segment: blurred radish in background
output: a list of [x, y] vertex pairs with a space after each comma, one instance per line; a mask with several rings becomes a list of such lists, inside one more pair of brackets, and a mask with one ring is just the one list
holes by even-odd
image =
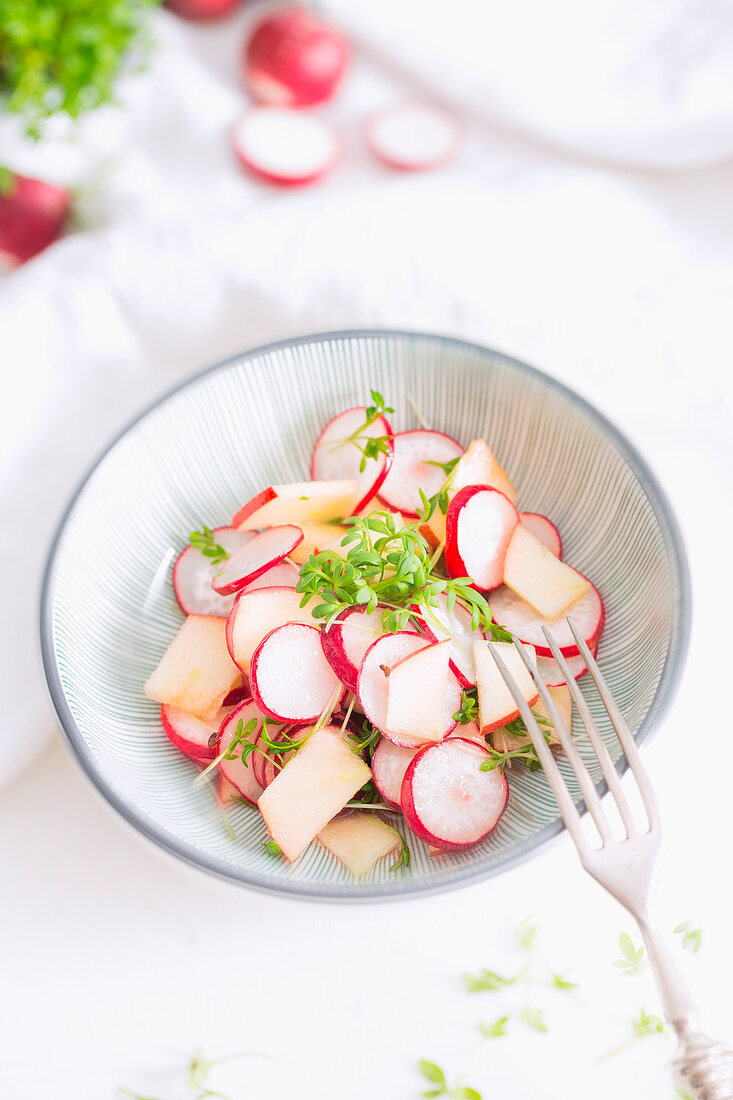
[[304, 9], [293, 7], [266, 18], [258, 24], [245, 46], [244, 57], [245, 81], [249, 92], [257, 102], [288, 107], [309, 106], [331, 100], [345, 73], [350, 59], [350, 48], [345, 38], [336, 30], [321, 22]]
[[64, 225], [70, 211], [70, 193], [64, 189], [42, 181], [15, 174], [6, 168], [0, 168], [0, 261], [12, 266], [22, 263], [39, 253], [56, 239]]

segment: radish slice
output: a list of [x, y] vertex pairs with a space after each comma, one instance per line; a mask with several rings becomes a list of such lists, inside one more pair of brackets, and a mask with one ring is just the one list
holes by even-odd
[[[180, 553], [173, 570], [173, 583], [175, 594], [182, 611], [186, 614], [227, 617], [233, 606], [233, 598], [221, 595], [212, 589], [213, 579], [223, 566], [221, 562], [214, 563], [194, 546], [189, 545]], [[213, 538], [228, 554], [234, 555], [255, 536], [253, 532], [237, 531], [230, 527], [219, 527], [212, 531]]]
[[508, 783], [501, 769], [482, 771], [480, 766], [488, 757], [488, 752], [472, 741], [452, 738], [425, 748], [418, 752], [408, 767], [401, 787], [401, 804], [406, 820], [415, 834], [428, 843], [446, 850], [457, 850], [476, 844], [490, 834], [502, 816], [508, 800]]
[[436, 641], [451, 639], [451, 655], [450, 666], [463, 688], [475, 686], [476, 677], [472, 651], [473, 642], [483, 636], [482, 632], [473, 630], [471, 624], [472, 616], [465, 606], [456, 602], [450, 612], [447, 609], [447, 598], [444, 592], [437, 596], [438, 606], [414, 608], [415, 612], [419, 612], [420, 622], [427, 636]]
[[522, 526], [548, 549], [556, 557], [562, 560], [562, 540], [557, 527], [546, 517], [540, 513], [522, 512], [519, 517]]
[[292, 588], [283, 586], [273, 586], [239, 594], [227, 620], [226, 631], [226, 641], [231, 657], [244, 673], [248, 675], [253, 654], [265, 636], [277, 627], [289, 623], [304, 623], [312, 625], [313, 620], [308, 609], [299, 607], [302, 596]]
[[455, 729], [449, 736], [451, 738], [461, 738], [465, 740], [472, 741], [486, 749], [486, 740], [475, 720], [464, 724], [458, 724]]
[[[233, 748], [234, 760], [223, 757], [219, 762], [219, 769], [224, 778], [235, 787], [239, 793], [248, 803], [255, 805], [263, 789], [256, 779], [252, 765], [252, 753], [244, 763], [241, 756], [241, 748]], [[245, 728], [252, 719], [257, 719], [258, 725], [247, 739], [253, 741], [261, 728], [263, 716], [252, 699], [245, 701], [231, 711], [222, 725], [216, 750], [216, 755], [223, 753], [235, 738], [240, 720]]]
[[247, 699], [252, 698], [249, 689], [247, 682], [243, 682], [240, 686], [233, 689], [229, 693], [223, 700], [222, 707], [235, 706]]
[[381, 161], [391, 167], [403, 170], [423, 170], [438, 167], [447, 163], [455, 156], [460, 142], [460, 128], [455, 117], [439, 107], [427, 102], [409, 102], [388, 108], [374, 115], [366, 124], [366, 142], [371, 152]]
[[384, 737], [379, 742], [371, 760], [372, 777], [375, 785], [384, 800], [395, 807], [399, 807], [402, 781], [407, 768], [419, 749], [398, 746]]
[[273, 107], [254, 107], [249, 110], [234, 127], [232, 138], [234, 150], [243, 167], [254, 174], [270, 182], [286, 185], [301, 185], [313, 182], [327, 174], [336, 164], [340, 156], [340, 142], [334, 131], [321, 119], [305, 111]]
[[470, 577], [476, 588], [484, 591], [493, 589], [502, 584], [506, 551], [519, 518], [515, 505], [498, 490], [481, 486], [468, 486], [458, 492], [450, 503], [446, 517], [446, 542], [445, 555], [446, 569], [451, 577]]
[[338, 677], [349, 691], [356, 693], [359, 670], [366, 652], [376, 639], [384, 635], [382, 627], [382, 618], [385, 609], [378, 606], [372, 613], [368, 612], [362, 607], [351, 608], [342, 613], [327, 630], [321, 633], [321, 642], [324, 654]]
[[[311, 459], [311, 479], [317, 481], [352, 479], [358, 484], [360, 498], [353, 510], [354, 514], [360, 512], [374, 497], [387, 476], [391, 464], [394, 447], [392, 428], [386, 417], [380, 416], [365, 429], [366, 407], [360, 406], [348, 410], [331, 420], [322, 431], [316, 442]], [[364, 471], [360, 469], [364, 457], [361, 449], [364, 445], [364, 438], [386, 438], [387, 453], [379, 453], [375, 459], [367, 459]], [[349, 438], [356, 433], [360, 436], [358, 445]]]
[[238, 801], [241, 797], [238, 789], [221, 774], [219, 774], [217, 782], [217, 797], [221, 805], [228, 805], [229, 803]]
[[505, 586], [491, 593], [488, 599], [494, 620], [522, 641], [535, 647], [538, 656], [552, 658], [552, 653], [541, 628], [545, 625], [553, 636], [564, 656], [578, 656], [578, 648], [565, 617], [570, 614], [590, 649], [598, 643], [605, 621], [605, 608], [597, 590], [592, 584], [587, 592], [568, 608], [562, 618], [552, 621], [544, 620], [533, 607]]
[[[258, 783], [264, 789], [272, 782], [295, 750], [291, 750], [275, 755], [272, 750], [266, 748], [264, 752], [257, 751], [253, 752], [251, 757], [253, 770]], [[257, 744], [265, 748], [262, 744], [262, 729], [254, 739]], [[269, 731], [270, 740], [276, 743], [280, 740], [277, 735]]]
[[212, 760], [216, 757], [216, 741], [219, 729], [230, 710], [223, 708], [211, 722], [205, 722], [175, 706], [164, 704], [161, 708], [160, 717], [163, 728], [170, 741], [182, 752], [199, 763]]
[[259, 577], [290, 554], [303, 540], [303, 531], [295, 525], [283, 525], [269, 528], [263, 531], [250, 540], [227, 561], [222, 569], [216, 574], [212, 583], [215, 591], [223, 595], [233, 594]]
[[289, 623], [270, 632], [259, 645], [252, 658], [250, 680], [253, 698], [262, 711], [276, 721], [305, 723], [317, 720], [337, 692], [336, 705], [343, 693], [343, 687], [324, 655], [320, 640], [320, 633], [316, 627], [299, 623]]
[[251, 592], [259, 589], [273, 587], [286, 587], [295, 588], [299, 577], [299, 568], [288, 560], [284, 560], [268, 569], [257, 578], [247, 583], [241, 592]]
[[[386, 721], [388, 697], [388, 678], [384, 670], [389, 669], [399, 661], [424, 648], [429, 642], [424, 636], [413, 632], [399, 632], [385, 635], [371, 645], [362, 661], [357, 684], [357, 691], [360, 704], [366, 717], [387, 739], [400, 746], [416, 748], [425, 743], [429, 738], [417, 738], [394, 734], [386, 729]], [[445, 727], [443, 736], [447, 736], [454, 728], [456, 724], [453, 714], [459, 710], [461, 701], [461, 687], [455, 676], [449, 671], [445, 707]]]
[[282, 106], [301, 106], [319, 103], [332, 97], [347, 68], [350, 52], [346, 39], [335, 29], [319, 21], [308, 11], [295, 7], [271, 15], [258, 24], [247, 45], [245, 53], [245, 76], [248, 90], [255, 101]]
[[[537, 660], [538, 671], [546, 685], [550, 687], [557, 687], [565, 685], [566, 681], [558, 663], [552, 658], [540, 656]], [[565, 658], [572, 677], [577, 680], [587, 672], [587, 667], [584, 659], [580, 654]], [[597, 652], [597, 643], [590, 646], [593, 657]]]
[[401, 512], [412, 517], [416, 517], [418, 508], [422, 507], [419, 489], [423, 491], [428, 498], [436, 494], [442, 487], [447, 475], [441, 465], [461, 456], [464, 452], [462, 447], [452, 438], [440, 432], [425, 430], [414, 430], [396, 434], [394, 438], [394, 453], [391, 468], [378, 493], [379, 497], [390, 509]]

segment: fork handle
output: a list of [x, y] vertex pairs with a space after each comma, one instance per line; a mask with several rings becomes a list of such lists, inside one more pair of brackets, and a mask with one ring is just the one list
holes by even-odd
[[645, 917], [636, 917], [643, 938], [649, 960], [661, 998], [663, 1013], [666, 1019], [675, 1029], [684, 1028], [690, 1031], [697, 1027], [698, 1012], [696, 1004], [673, 957], [665, 940]]

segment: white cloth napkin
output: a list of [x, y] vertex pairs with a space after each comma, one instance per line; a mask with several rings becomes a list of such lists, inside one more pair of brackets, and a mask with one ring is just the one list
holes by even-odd
[[[596, 398], [676, 471], [681, 433], [705, 426], [712, 451], [727, 445], [708, 424], [728, 398], [721, 369], [732, 348], [726, 309], [733, 296], [729, 202], [733, 174], [728, 166], [680, 178], [599, 169], [548, 151], [547, 142], [569, 146], [581, 131], [594, 138], [587, 151], [619, 155], [613, 89], [599, 78], [574, 99], [564, 79], [556, 88], [547, 62], [533, 77], [552, 27], [543, 3], [521, 3], [535, 44], [520, 76], [504, 51], [520, 16], [506, 14], [493, 30], [492, 70], [463, 66], [473, 33], [453, 37], [456, 19], [480, 21], [483, 3], [450, 5], [429, 38], [428, 13], [407, 35], [407, 6], [347, 3], [337, 12], [440, 94], [449, 84], [475, 103], [474, 88], [485, 87], [486, 117], [500, 120], [503, 129], [470, 125], [459, 162], [444, 172], [414, 176], [392, 172], [370, 160], [360, 138], [360, 122], [376, 105], [414, 92], [416, 86], [360, 56], [337, 102], [324, 112], [346, 137], [346, 160], [330, 178], [312, 189], [278, 190], [244, 177], [228, 147], [227, 129], [244, 105], [237, 62], [245, 26], [262, 8], [208, 28], [183, 24], [164, 11], [155, 16], [159, 45], [149, 72], [125, 82], [125, 112], [107, 108], [86, 120], [70, 144], [58, 138], [34, 147], [22, 141], [12, 119], [0, 121], [0, 162], [87, 189], [78, 204], [87, 224], [0, 282], [0, 351], [5, 399], [0, 407], [0, 501], [4, 623], [0, 651], [4, 720], [0, 728], [0, 784], [8, 781], [41, 749], [54, 725], [40, 672], [37, 643], [38, 585], [52, 532], [75, 484], [107, 441], [142, 406], [181, 378], [228, 354], [286, 335], [359, 325], [430, 329], [476, 338], [534, 360]], [[657, 163], [680, 162], [692, 115], [701, 122], [687, 152], [696, 163], [727, 149], [717, 122], [731, 110], [730, 68], [721, 73], [725, 24], [713, 5], [702, 0], [669, 10], [670, 35], [683, 18], [720, 27], [707, 45], [696, 37], [698, 65], [658, 100]], [[652, 130], [630, 112], [622, 156], [639, 147], [649, 161]], [[597, 66], [623, 85], [619, 50], [605, 55], [600, 24], [586, 52], [596, 51]], [[677, 400], [693, 363], [697, 382], [682, 405]], [[636, 28], [630, 6], [618, 2], [619, 19]], [[709, 89], [694, 116], [695, 86]], [[565, 71], [573, 51], [568, 47], [557, 66]], [[655, 38], [647, 24], [638, 50]], [[663, 36], [657, 54], [671, 64]], [[529, 131], [542, 135], [544, 145], [527, 141]], [[663, 23], [661, 7], [652, 6], [657, 28]]]

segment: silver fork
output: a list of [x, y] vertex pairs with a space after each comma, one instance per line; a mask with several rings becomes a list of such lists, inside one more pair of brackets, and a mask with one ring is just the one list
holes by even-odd
[[635, 779], [648, 821], [648, 828], [637, 829], [617, 772], [588, 707], [551, 633], [543, 628], [550, 649], [563, 672], [610, 793], [615, 802], [627, 836], [616, 841], [592, 778], [526, 648], [517, 638], [512, 639], [535, 683], [579, 785], [582, 797], [601, 838], [600, 848], [592, 845], [582, 828], [580, 815], [541, 730], [519, 688], [493, 643], [488, 646], [505, 682], [513, 696], [585, 870], [628, 910], [639, 926], [661, 998], [664, 1016], [677, 1035], [677, 1052], [671, 1068], [678, 1083], [697, 1100], [733, 1100], [733, 1051], [711, 1039], [699, 1029], [697, 1007], [663, 938], [650, 921], [648, 904], [650, 882], [661, 839], [661, 823], [656, 795], [633, 738], [590, 651], [571, 618], [566, 619], [610, 719]]

